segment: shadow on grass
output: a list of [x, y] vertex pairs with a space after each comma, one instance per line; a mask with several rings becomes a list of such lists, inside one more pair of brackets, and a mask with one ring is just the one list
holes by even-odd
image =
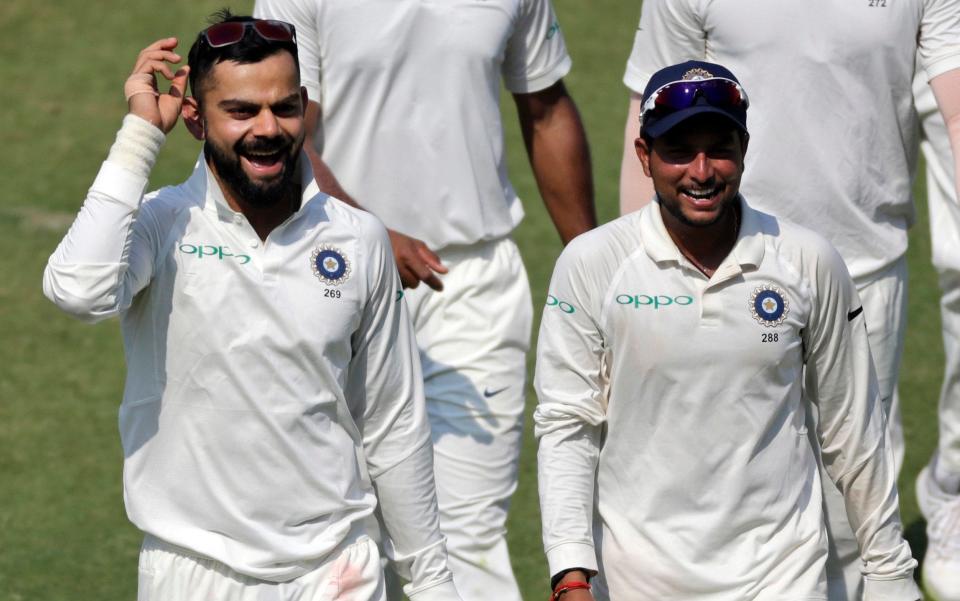
[[909, 542], [913, 557], [917, 559], [919, 565], [914, 574], [915, 579], [919, 582], [924, 559], [928, 542], [926, 532], [926, 521], [922, 518], [914, 521], [905, 527], [904, 538]]

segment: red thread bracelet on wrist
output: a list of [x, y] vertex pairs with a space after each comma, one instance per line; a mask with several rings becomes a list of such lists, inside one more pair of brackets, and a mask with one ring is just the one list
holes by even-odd
[[560, 584], [555, 588], [549, 601], [558, 601], [563, 594], [572, 590], [583, 589], [590, 590], [591, 586], [588, 582], [582, 581], [573, 581], [561, 584]]

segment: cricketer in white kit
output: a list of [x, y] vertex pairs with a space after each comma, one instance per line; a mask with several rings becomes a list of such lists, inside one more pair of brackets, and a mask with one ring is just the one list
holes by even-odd
[[[859, 543], [866, 600], [913, 601], [921, 596], [911, 576], [916, 564], [902, 535], [894, 466], [858, 294], [839, 254], [820, 235], [752, 208], [738, 190], [747, 144], [745, 92], [731, 71], [711, 63], [689, 61], [654, 72], [648, 85], [637, 154], [658, 195], [652, 204], [573, 240], [556, 263], [539, 336], [536, 381], [540, 402], [535, 412], [545, 547], [557, 596], [566, 601], [596, 599], [821, 600], [828, 594], [825, 565], [828, 553], [817, 454], [842, 494]], [[815, 426], [810, 425], [810, 404], [820, 412]]]
[[297, 27], [302, 81], [308, 92], [308, 148], [322, 189], [376, 214], [388, 228], [404, 287], [420, 353], [433, 438], [440, 518], [457, 587], [466, 600], [521, 601], [506, 544], [506, 514], [516, 486], [524, 410], [526, 367], [533, 313], [527, 274], [511, 234], [525, 213], [507, 172], [500, 104], [501, 80], [514, 99], [531, 163], [543, 200], [564, 242], [596, 225], [587, 143], [575, 106], [562, 83], [572, 64], [550, 0], [396, 0], [256, 0], [255, 15], [288, 20]]
[[[651, 74], [664, 66], [691, 59], [722, 63], [737, 72], [756, 102], [743, 191], [756, 207], [819, 232], [840, 251], [864, 302], [865, 319], [882, 398], [890, 417], [891, 441], [899, 467], [904, 453], [897, 384], [906, 323], [907, 229], [913, 220], [912, 183], [919, 138], [911, 88], [918, 56], [923, 78], [939, 89], [939, 110], [955, 123], [953, 138], [960, 144], [960, 7], [955, 0], [825, 0], [816, 4], [746, 0], [645, 0], [623, 83], [632, 91], [625, 135], [620, 207], [628, 211], [651, 198], [632, 150], [642, 101], [641, 93]], [[830, 580], [832, 601], [858, 600], [862, 593], [856, 538], [845, 518], [842, 495], [827, 482], [826, 494], [831, 541]]]
[[[73, 226], [50, 259], [44, 275], [44, 293], [62, 309], [89, 322], [120, 314], [128, 373], [119, 419], [124, 456], [124, 496], [130, 520], [146, 534], [140, 557], [138, 601], [272, 601], [383, 600], [386, 588], [378, 550], [367, 530], [378, 501], [389, 536], [386, 547], [410, 582], [405, 588], [411, 600], [458, 599], [438, 525], [430, 436], [414, 339], [386, 231], [376, 218], [319, 192], [303, 152], [305, 93], [299, 84], [295, 30], [287, 23], [224, 14], [219, 21], [199, 34], [189, 54], [189, 68], [173, 73], [168, 64], [181, 62], [175, 37], [159, 40], [142, 51], [125, 87], [130, 110]], [[143, 195], [164, 137], [175, 125], [181, 109], [186, 127], [204, 143], [204, 153], [187, 182]], [[173, 81], [169, 93], [157, 93], [157, 73]], [[188, 76], [193, 96], [184, 100]]]

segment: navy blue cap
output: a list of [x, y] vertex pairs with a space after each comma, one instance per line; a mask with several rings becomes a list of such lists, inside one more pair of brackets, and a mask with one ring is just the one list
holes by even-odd
[[[641, 112], [641, 135], [657, 138], [687, 119], [699, 114], [712, 113], [727, 117], [741, 130], [746, 134], [746, 111], [748, 104], [745, 93], [741, 86], [740, 90], [745, 102], [738, 107], [728, 106], [713, 106], [703, 95], [696, 97], [692, 106], [663, 114], [664, 110]], [[658, 71], [650, 78], [643, 92], [644, 104], [656, 92], [663, 87], [674, 82], [706, 80], [717, 78], [728, 79], [740, 85], [739, 81], [733, 73], [723, 66], [708, 62], [692, 60], [666, 67]]]

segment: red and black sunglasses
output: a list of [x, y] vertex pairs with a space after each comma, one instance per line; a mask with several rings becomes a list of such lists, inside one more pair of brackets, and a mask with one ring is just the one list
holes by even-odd
[[209, 27], [201, 33], [202, 39], [212, 48], [219, 48], [238, 43], [244, 38], [248, 29], [253, 29], [262, 39], [273, 42], [286, 43], [296, 43], [296, 33], [293, 25], [279, 20], [256, 19], [251, 21], [233, 21], [218, 23]]
[[671, 112], [688, 108], [694, 105], [698, 98], [703, 98], [709, 105], [721, 108], [729, 108], [745, 110], [750, 104], [743, 88], [735, 81], [724, 78], [711, 78], [709, 79], [687, 80], [671, 82], [657, 89], [644, 100], [642, 111], [643, 116], [652, 111], [662, 110]]

